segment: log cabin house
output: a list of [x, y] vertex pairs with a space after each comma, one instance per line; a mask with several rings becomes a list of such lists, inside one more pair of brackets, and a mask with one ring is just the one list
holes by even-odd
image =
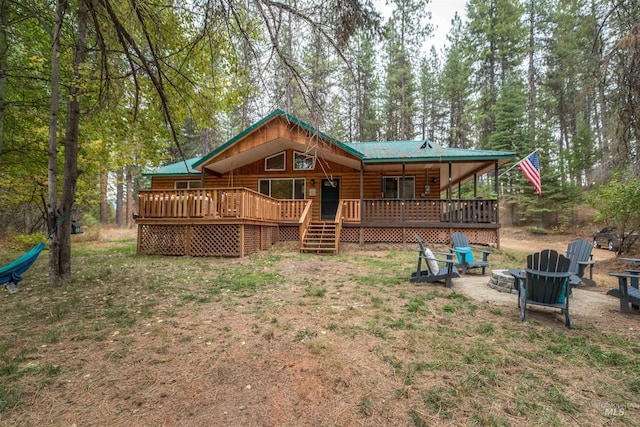
[[[472, 181], [475, 197], [479, 176], [493, 174], [497, 183], [498, 166], [515, 158], [513, 152], [444, 148], [430, 141], [340, 142], [286, 113], [276, 110], [207, 155], [166, 166], [145, 175], [151, 176], [151, 189], [139, 191], [137, 251], [146, 254], [241, 257], [267, 248], [279, 241], [297, 241], [302, 252], [337, 253], [341, 242], [363, 243], [374, 242], [401, 243], [414, 241], [416, 233], [427, 242], [447, 244], [453, 231], [462, 231], [474, 243], [499, 246], [499, 213], [497, 197], [461, 199], [461, 184]], [[498, 194], [497, 184], [493, 193]]]

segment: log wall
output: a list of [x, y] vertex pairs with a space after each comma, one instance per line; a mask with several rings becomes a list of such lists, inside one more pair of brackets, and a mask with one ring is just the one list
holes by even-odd
[[[213, 188], [244, 187], [259, 192], [259, 179], [295, 178], [306, 178], [306, 200], [313, 200], [312, 217], [315, 221], [320, 218], [322, 187], [322, 180], [331, 178], [339, 181], [341, 199], [360, 199], [360, 171], [336, 163], [323, 160], [317, 160], [315, 171], [297, 171], [293, 170], [292, 162], [294, 150], [287, 150], [286, 170], [277, 172], [264, 172], [264, 159], [239, 168], [230, 173], [218, 178], [212, 175], [206, 175], [204, 179], [204, 188]], [[404, 176], [415, 177], [415, 199], [440, 199], [439, 190], [440, 182], [439, 169], [411, 169], [407, 168]], [[382, 178], [392, 176], [402, 176], [402, 169], [390, 168], [380, 171], [368, 171], [363, 173], [363, 199], [380, 199], [382, 195]], [[152, 189], [173, 189], [176, 181], [200, 181], [200, 177], [176, 177], [154, 176], [152, 180]], [[429, 185], [430, 193], [424, 193], [425, 185]]]

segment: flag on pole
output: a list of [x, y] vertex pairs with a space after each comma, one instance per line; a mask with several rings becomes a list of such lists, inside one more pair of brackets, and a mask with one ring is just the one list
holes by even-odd
[[534, 187], [539, 195], [541, 195], [541, 187], [540, 168], [538, 156], [536, 152], [533, 152], [526, 158], [518, 164], [518, 165], [524, 174]]

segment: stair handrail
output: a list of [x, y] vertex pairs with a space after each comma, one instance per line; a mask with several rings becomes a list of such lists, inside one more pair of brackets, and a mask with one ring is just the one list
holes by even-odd
[[311, 212], [312, 210], [312, 200], [308, 200], [298, 222], [299, 224], [299, 250], [302, 250], [304, 240], [312, 218]]
[[337, 254], [339, 253], [339, 247], [340, 237], [343, 220], [343, 204], [346, 202], [340, 199], [334, 220], [335, 226], [335, 238], [334, 243], [335, 241], [334, 253]]

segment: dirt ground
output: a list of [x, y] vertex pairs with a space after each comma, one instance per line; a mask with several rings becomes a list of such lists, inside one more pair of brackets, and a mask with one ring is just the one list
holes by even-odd
[[[467, 393], [462, 391], [470, 382], [461, 377], [482, 378], [484, 356], [490, 359], [523, 360], [519, 352], [532, 349], [512, 348], [508, 341], [474, 348], [470, 345], [488, 339], [477, 328], [494, 321], [498, 330], [525, 335], [533, 330], [560, 336], [566, 332], [560, 313], [550, 320], [544, 308], [532, 307], [529, 315], [538, 322], [519, 322], [516, 295], [501, 293], [488, 287], [489, 274], [470, 273], [453, 281], [453, 290], [506, 314], [500, 316], [481, 308], [461, 326], [449, 310], [467, 310], [439, 286], [408, 286], [408, 282], [388, 287], [381, 281], [389, 275], [371, 273], [377, 264], [352, 262], [355, 257], [383, 258], [394, 256], [388, 247], [345, 249], [347, 257], [293, 257], [294, 246], [282, 249], [278, 266], [283, 281], [266, 290], [245, 295], [223, 294], [212, 302], [186, 303], [197, 296], [171, 286], [155, 286], [158, 295], [148, 294], [148, 284], [126, 285], [126, 277], [113, 288], [89, 288], [77, 297], [83, 303], [52, 321], [59, 303], [47, 309], [46, 321], [62, 335], [61, 339], [45, 341], [52, 331], [21, 345], [35, 349], [23, 369], [39, 366], [61, 367], [51, 383], [28, 389], [18, 407], [0, 414], [0, 426], [131, 426], [203, 426], [207, 425], [244, 426], [513, 425], [614, 425], [601, 414], [609, 401], [605, 385], [618, 380], [605, 373], [596, 382], [587, 362], [581, 361], [575, 376], [573, 360], [555, 370], [545, 360], [530, 363], [528, 376], [517, 363], [489, 362], [501, 381], [482, 383]], [[616, 330], [616, 337], [630, 336], [629, 341], [637, 340], [637, 313], [621, 317], [618, 300], [605, 294], [617, 284], [607, 273], [629, 268], [604, 249], [594, 249], [596, 287], [575, 288], [570, 307], [577, 334], [587, 335]], [[583, 236], [574, 235], [532, 236], [515, 228], [501, 231], [501, 247], [531, 252], [551, 248], [565, 253], [567, 243]], [[561, 403], [547, 403], [545, 409], [518, 409], [514, 395], [530, 396], [527, 383], [535, 377], [539, 381], [530, 387], [556, 390], [555, 382], [562, 383], [574, 408], [556, 417]], [[137, 316], [145, 307], [145, 298], [157, 298], [153, 316], [125, 329], [103, 330], [107, 320], [102, 304], [120, 303]], [[408, 321], [392, 314], [406, 312], [408, 301], [417, 301], [428, 292], [440, 295], [429, 312], [410, 315], [417, 328], [385, 326], [385, 320]], [[269, 263], [260, 263], [259, 256], [234, 259], [189, 260], [206, 264], [209, 281], [216, 281], [215, 272], [231, 266], [256, 266], [270, 273]], [[154, 274], [163, 275], [170, 264], [179, 269], [179, 258], [150, 258], [142, 271], [126, 273], [143, 281]], [[10, 297], [28, 307], [43, 306], [48, 299], [34, 286]], [[451, 389], [463, 394], [451, 400], [451, 419], [426, 407], [425, 401], [446, 403]], [[454, 362], [459, 352], [471, 356], [486, 347], [478, 363]], [[0, 333], [19, 343], [22, 339], [3, 324]], [[640, 410], [632, 411], [626, 421], [640, 423]], [[323, 288], [322, 296], [308, 295], [314, 287]], [[376, 278], [374, 283], [359, 282], [353, 277]], [[81, 334], [75, 331], [83, 321], [88, 325]], [[90, 326], [103, 336], [96, 339]], [[413, 257], [404, 267], [415, 266]]]

